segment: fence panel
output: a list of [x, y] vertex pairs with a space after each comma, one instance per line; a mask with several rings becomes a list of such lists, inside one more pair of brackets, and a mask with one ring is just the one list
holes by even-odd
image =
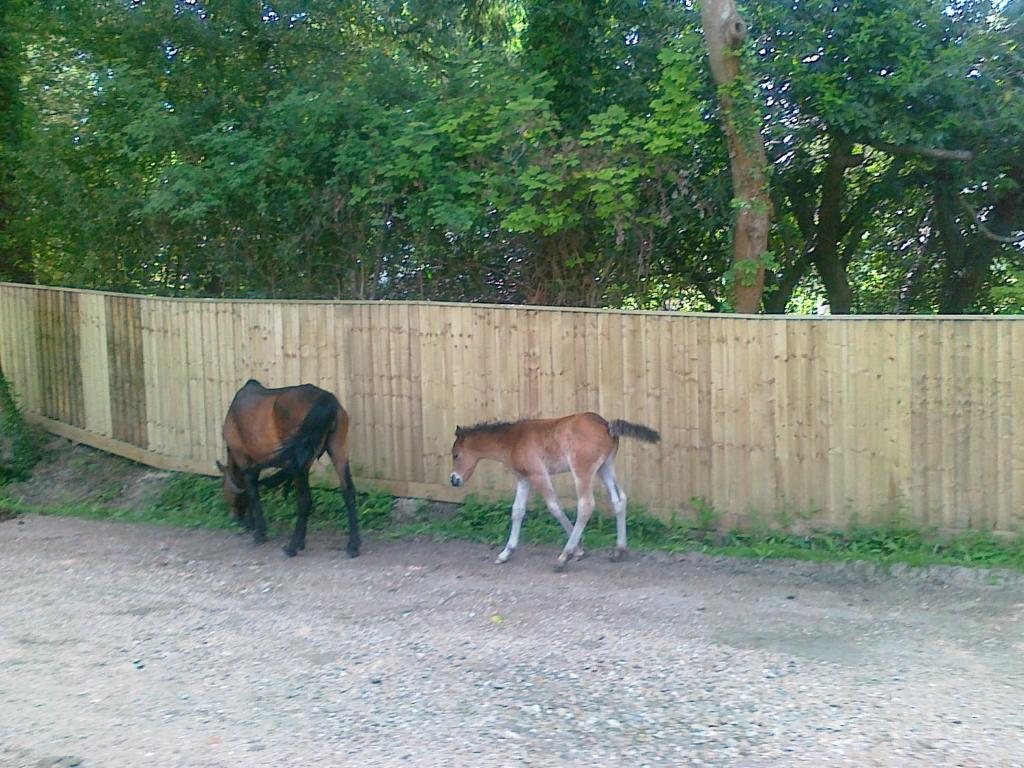
[[[1024, 516], [1024, 317], [747, 317], [404, 302], [296, 302], [172, 299], [0, 283], [0, 365], [13, 382], [27, 413], [55, 432], [159, 467], [211, 473], [224, 452], [219, 427], [233, 392], [250, 377], [272, 387], [309, 381], [336, 392], [352, 416], [352, 462], [359, 482], [373, 482], [398, 493], [457, 501], [467, 493], [447, 486], [451, 444], [456, 425], [590, 410], [651, 425], [664, 436], [659, 447], [623, 440], [617, 468], [630, 498], [659, 513], [690, 512], [692, 498], [701, 498], [721, 514], [723, 525], [804, 521], [806, 525], [837, 526], [885, 519], [896, 514], [950, 531], [976, 527], [1013, 532]], [[508, 497], [513, 485], [503, 468], [481, 465], [469, 491]], [[557, 490], [571, 498], [571, 479], [561, 478]]]

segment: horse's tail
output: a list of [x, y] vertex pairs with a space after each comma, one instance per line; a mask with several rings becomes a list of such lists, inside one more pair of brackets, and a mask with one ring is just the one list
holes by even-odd
[[621, 419], [617, 419], [610, 422], [609, 427], [609, 433], [614, 437], [623, 437], [636, 438], [644, 442], [651, 443], [658, 443], [660, 440], [660, 434], [656, 431], [646, 426], [629, 422]]
[[[285, 468], [291, 473], [307, 468], [312, 462], [322, 454], [326, 447], [327, 439], [335, 428], [339, 404], [335, 396], [328, 392], [320, 392], [316, 396], [296, 433], [286, 440], [278, 450], [276, 464]], [[285, 482], [283, 477], [280, 482]]]

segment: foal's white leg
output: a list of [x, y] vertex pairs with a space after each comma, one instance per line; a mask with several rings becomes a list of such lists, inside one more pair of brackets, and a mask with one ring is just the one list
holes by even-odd
[[613, 557], [617, 560], [622, 558], [627, 550], [626, 521], [626, 507], [627, 497], [618, 484], [615, 477], [613, 461], [610, 457], [601, 467], [599, 471], [602, 480], [607, 488], [612, 504], [616, 519], [616, 551]]
[[556, 563], [556, 570], [561, 570], [567, 561], [579, 548], [583, 532], [595, 507], [595, 502], [593, 494], [593, 470], [591, 470], [589, 476], [584, 479], [574, 473], [578, 498], [577, 517], [566, 544]]
[[529, 481], [524, 478], [517, 481], [516, 495], [511, 512], [511, 525], [509, 538], [505, 548], [497, 557], [496, 563], [501, 564], [507, 561], [518, 545], [521, 527], [525, 514], [530, 485]]
[[571, 533], [573, 526], [564, 513], [559, 503], [557, 495], [554, 489], [549, 475], [532, 475], [531, 480], [534, 486], [543, 497], [550, 512], [560, 524], [567, 535]]

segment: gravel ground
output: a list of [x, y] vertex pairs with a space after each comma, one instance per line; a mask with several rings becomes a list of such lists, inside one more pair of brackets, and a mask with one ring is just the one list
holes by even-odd
[[0, 767], [98, 768], [168, 766], [691, 766], [1024, 766], [1024, 591], [1020, 578], [996, 578], [956, 569], [890, 576], [857, 567], [644, 553], [617, 564], [595, 551], [560, 576], [551, 571], [555, 550], [525, 546], [505, 567], [493, 565], [494, 549], [467, 543], [365, 541], [363, 557], [350, 561], [325, 534], [311, 534], [307, 552], [287, 560], [274, 545], [256, 548], [239, 534], [30, 516], [0, 523]]

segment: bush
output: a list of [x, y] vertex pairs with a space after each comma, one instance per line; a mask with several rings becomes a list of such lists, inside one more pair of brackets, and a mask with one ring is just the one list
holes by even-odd
[[27, 425], [19, 408], [12, 388], [0, 369], [0, 485], [26, 478], [40, 457], [40, 443], [37, 432]]

